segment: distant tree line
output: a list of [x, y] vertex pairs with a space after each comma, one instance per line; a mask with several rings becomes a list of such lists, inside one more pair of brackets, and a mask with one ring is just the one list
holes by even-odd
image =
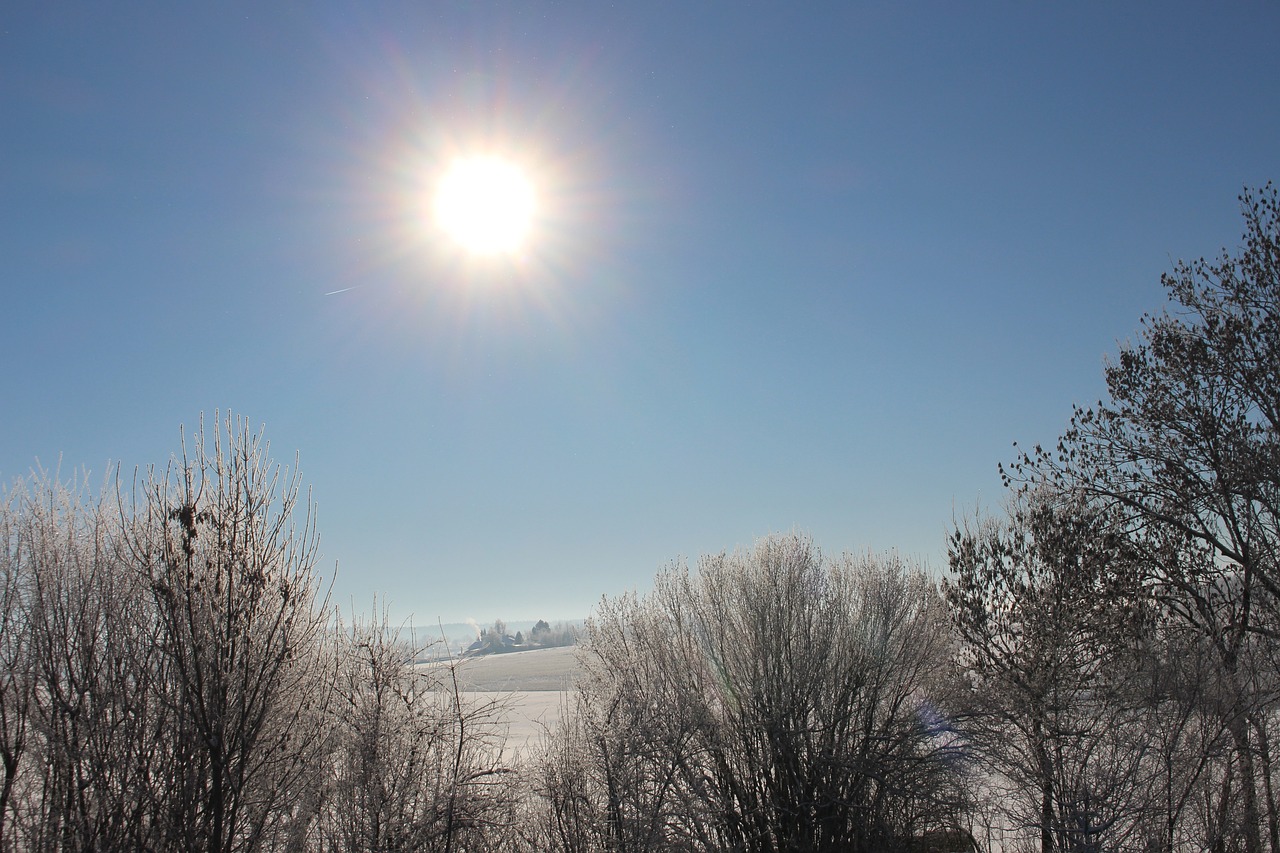
[[[1077, 410], [1057, 446], [1024, 451], [1003, 471], [1010, 491], [1003, 513], [960, 519], [949, 534], [949, 573], [941, 582], [895, 553], [829, 556], [795, 533], [660, 571], [651, 592], [604, 599], [581, 637], [579, 686], [542, 748], [515, 754], [504, 741], [504, 705], [462, 692], [453, 665], [414, 665], [422, 657], [380, 618], [342, 620], [318, 585], [314, 518], [295, 474], [269, 461], [263, 438], [230, 416], [196, 437], [169, 466], [95, 497], [83, 484], [36, 477], [14, 484], [0, 506], [0, 848], [16, 850], [399, 851], [1081, 851], [1280, 851], [1280, 233], [1280, 204], [1272, 186], [1244, 194], [1245, 245], [1214, 260], [1180, 264], [1163, 280], [1171, 300], [1105, 368], [1108, 399]], [[520, 645], [547, 644], [557, 630], [541, 622]], [[485, 636], [507, 638], [500, 621]]]
[[528, 644], [535, 646], [548, 647], [562, 647], [575, 645], [580, 640], [581, 630], [577, 625], [569, 622], [559, 621], [554, 626], [543, 620], [538, 620], [531, 629], [527, 639]]
[[567, 622], [559, 622], [552, 626], [544, 620], [537, 620], [526, 637], [520, 630], [514, 635], [509, 634], [507, 624], [499, 618], [492, 627], [480, 629], [476, 641], [466, 650], [472, 654], [488, 654], [523, 651], [539, 648], [555, 648], [575, 645], [579, 640], [581, 632], [578, 626]]

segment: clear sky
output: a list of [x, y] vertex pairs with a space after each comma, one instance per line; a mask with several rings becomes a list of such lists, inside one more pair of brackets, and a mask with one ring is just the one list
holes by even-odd
[[[584, 617], [601, 596], [641, 588], [670, 560], [733, 548], [775, 531], [805, 530], [828, 552], [896, 549], [941, 571], [951, 518], [1001, 501], [996, 465], [1011, 458], [1011, 443], [1053, 442], [1077, 403], [1102, 394], [1101, 359], [1165, 301], [1158, 277], [1175, 261], [1239, 244], [1239, 190], [1280, 176], [1280, 5], [1272, 3], [850, 3], [659, 3], [7, 3], [0, 11], [0, 476], [7, 483], [36, 465], [68, 471], [164, 463], [201, 412], [229, 409], [265, 426], [275, 459], [299, 460], [318, 507], [325, 573], [338, 566], [335, 600], [364, 608], [375, 591], [419, 622]], [[454, 158], [496, 153], [525, 170], [537, 204], [525, 245], [514, 255], [476, 258], [447, 243], [431, 213], [433, 188]]]

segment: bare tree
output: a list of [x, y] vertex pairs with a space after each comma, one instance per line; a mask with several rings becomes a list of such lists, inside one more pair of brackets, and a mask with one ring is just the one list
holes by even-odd
[[163, 804], [166, 847], [223, 852], [262, 849], [276, 833], [289, 833], [292, 821], [308, 818], [298, 810], [313, 799], [315, 747], [324, 740], [316, 732], [329, 691], [321, 639], [329, 617], [325, 598], [319, 595], [315, 570], [317, 538], [312, 507], [302, 498], [297, 474], [269, 461], [266, 442], [243, 421], [227, 415], [208, 436], [202, 428], [165, 472], [147, 479], [143, 505], [133, 515], [129, 538], [132, 559], [150, 590], [164, 660], [157, 692], [170, 721], [158, 746], [169, 788]]
[[1137, 343], [1125, 346], [1105, 370], [1109, 400], [1075, 412], [1069, 429], [1052, 452], [1036, 447], [1006, 473], [1023, 484], [1051, 481], [1060, 491], [1084, 494], [1111, 513], [1134, 546], [1142, 550], [1148, 591], [1159, 597], [1169, 612], [1200, 633], [1216, 652], [1224, 698], [1221, 713], [1234, 747], [1235, 782], [1222, 789], [1238, 789], [1241, 833], [1247, 853], [1261, 852], [1264, 825], [1279, 845], [1280, 833], [1259, 766], [1261, 722], [1274, 711], [1274, 697], [1262, 692], [1246, 664], [1280, 636], [1276, 611], [1280, 602], [1280, 342], [1280, 200], [1270, 184], [1260, 192], [1246, 191], [1240, 199], [1246, 226], [1243, 247], [1235, 254], [1224, 251], [1218, 260], [1181, 263], [1162, 280], [1173, 304], [1170, 310], [1144, 318]]
[[17, 555], [25, 589], [22, 631], [26, 634], [25, 672], [30, 680], [30, 757], [20, 783], [22, 848], [64, 850], [145, 847], [152, 843], [153, 815], [149, 807], [150, 742], [156, 724], [148, 703], [148, 666], [137, 659], [155, 648], [145, 635], [147, 622], [139, 589], [123, 566], [118, 519], [92, 498], [82, 483], [63, 485], [42, 476], [21, 500]]
[[703, 558], [696, 576], [678, 564], [658, 575], [652, 594], [605, 600], [589, 626], [583, 655], [586, 671], [576, 712], [542, 768], [558, 849], [676, 850], [860, 850], [905, 848], [911, 835], [958, 824], [962, 796], [960, 743], [947, 723], [952, 637], [944, 605], [926, 575], [893, 556], [826, 560], [806, 538], [793, 535], [764, 539], [750, 552]]
[[1085, 504], [1043, 489], [1013, 496], [1005, 523], [988, 520], [958, 528], [950, 538], [949, 557], [953, 575], [944, 589], [963, 643], [962, 658], [971, 686], [971, 716], [966, 727], [995, 782], [1009, 782], [1004, 814], [1013, 825], [1034, 828], [1040, 850], [1145, 849], [1155, 772], [1150, 735], [1157, 719], [1141, 655], [1144, 621], [1151, 617], [1133, 588], [1121, 589], [1132, 577], [1125, 539], [1104, 526]]
[[422, 651], [389, 626], [385, 618], [356, 621], [340, 631], [340, 659], [335, 688], [332, 765], [335, 773], [316, 839], [316, 849], [339, 851], [436, 851], [497, 848], [494, 838], [508, 829], [509, 804], [514, 795], [504, 758], [499, 723], [505, 707], [500, 700], [472, 701], [461, 695], [452, 663], [414, 666]]
[[504, 737], [505, 701], [466, 696], [452, 666], [415, 667], [416, 653], [382, 619], [343, 627], [329, 609], [315, 573], [316, 537], [310, 503], [302, 497], [296, 475], [270, 462], [263, 437], [229, 416], [206, 435], [202, 428], [167, 469], [135, 482], [131, 500], [117, 483], [116, 501], [104, 503], [79, 482], [61, 484], [47, 477], [17, 484], [0, 506], [0, 848], [27, 851], [174, 850], [517, 850], [527, 839]]
[[16, 828], [13, 820], [18, 804], [16, 797], [19, 769], [25, 763], [29, 733], [32, 684], [29, 623], [27, 618], [26, 579], [24, 568], [24, 543], [18, 505], [26, 497], [24, 489], [16, 488], [0, 495], [0, 589], [0, 773], [0, 848], [16, 847]]

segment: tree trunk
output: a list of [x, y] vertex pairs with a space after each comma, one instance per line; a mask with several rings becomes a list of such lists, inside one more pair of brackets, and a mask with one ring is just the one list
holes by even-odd
[[1265, 717], [1256, 717], [1251, 721], [1257, 733], [1259, 744], [1259, 755], [1265, 796], [1266, 816], [1269, 834], [1269, 840], [1272, 853], [1280, 853], [1280, 823], [1278, 819], [1274, 788], [1273, 788], [1271, 759]]
[[1210, 823], [1213, 828], [1212, 836], [1207, 840], [1212, 853], [1225, 853], [1226, 847], [1225, 841], [1226, 835], [1225, 829], [1231, 800], [1231, 782], [1235, 763], [1228, 759], [1224, 771], [1217, 816], [1216, 824]]
[[1262, 847], [1260, 829], [1260, 815], [1257, 792], [1257, 778], [1246, 718], [1240, 713], [1233, 713], [1229, 722], [1229, 729], [1240, 766], [1241, 786], [1243, 805], [1242, 830], [1244, 845], [1244, 853], [1262, 853]]
[[1040, 793], [1041, 797], [1040, 810], [1041, 853], [1052, 853], [1054, 846], [1053, 766], [1043, 743], [1039, 743], [1036, 748], [1039, 754], [1040, 786]]

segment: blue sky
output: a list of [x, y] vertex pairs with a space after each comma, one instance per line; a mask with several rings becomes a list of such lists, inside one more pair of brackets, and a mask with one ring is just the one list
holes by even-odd
[[[1013, 443], [1053, 442], [1076, 403], [1102, 395], [1101, 359], [1165, 301], [1158, 277], [1176, 261], [1239, 244], [1238, 192], [1280, 176], [1280, 7], [1273, 4], [844, 3], [792, 5], [657, 3], [153, 4], [7, 4], [0, 12], [0, 401], [0, 481], [9, 482], [40, 464], [67, 472], [164, 463], [201, 412], [229, 409], [263, 425], [277, 460], [300, 463], [318, 506], [325, 573], [338, 566], [335, 600], [365, 608], [375, 591], [417, 622], [583, 617], [602, 596], [640, 588], [669, 560], [733, 548], [775, 531], [805, 530], [827, 551], [896, 549], [941, 571], [951, 518], [1002, 500], [996, 468]], [[431, 182], [454, 154], [497, 150], [527, 165], [544, 210], [519, 261], [468, 261], [441, 249], [424, 216]]]

